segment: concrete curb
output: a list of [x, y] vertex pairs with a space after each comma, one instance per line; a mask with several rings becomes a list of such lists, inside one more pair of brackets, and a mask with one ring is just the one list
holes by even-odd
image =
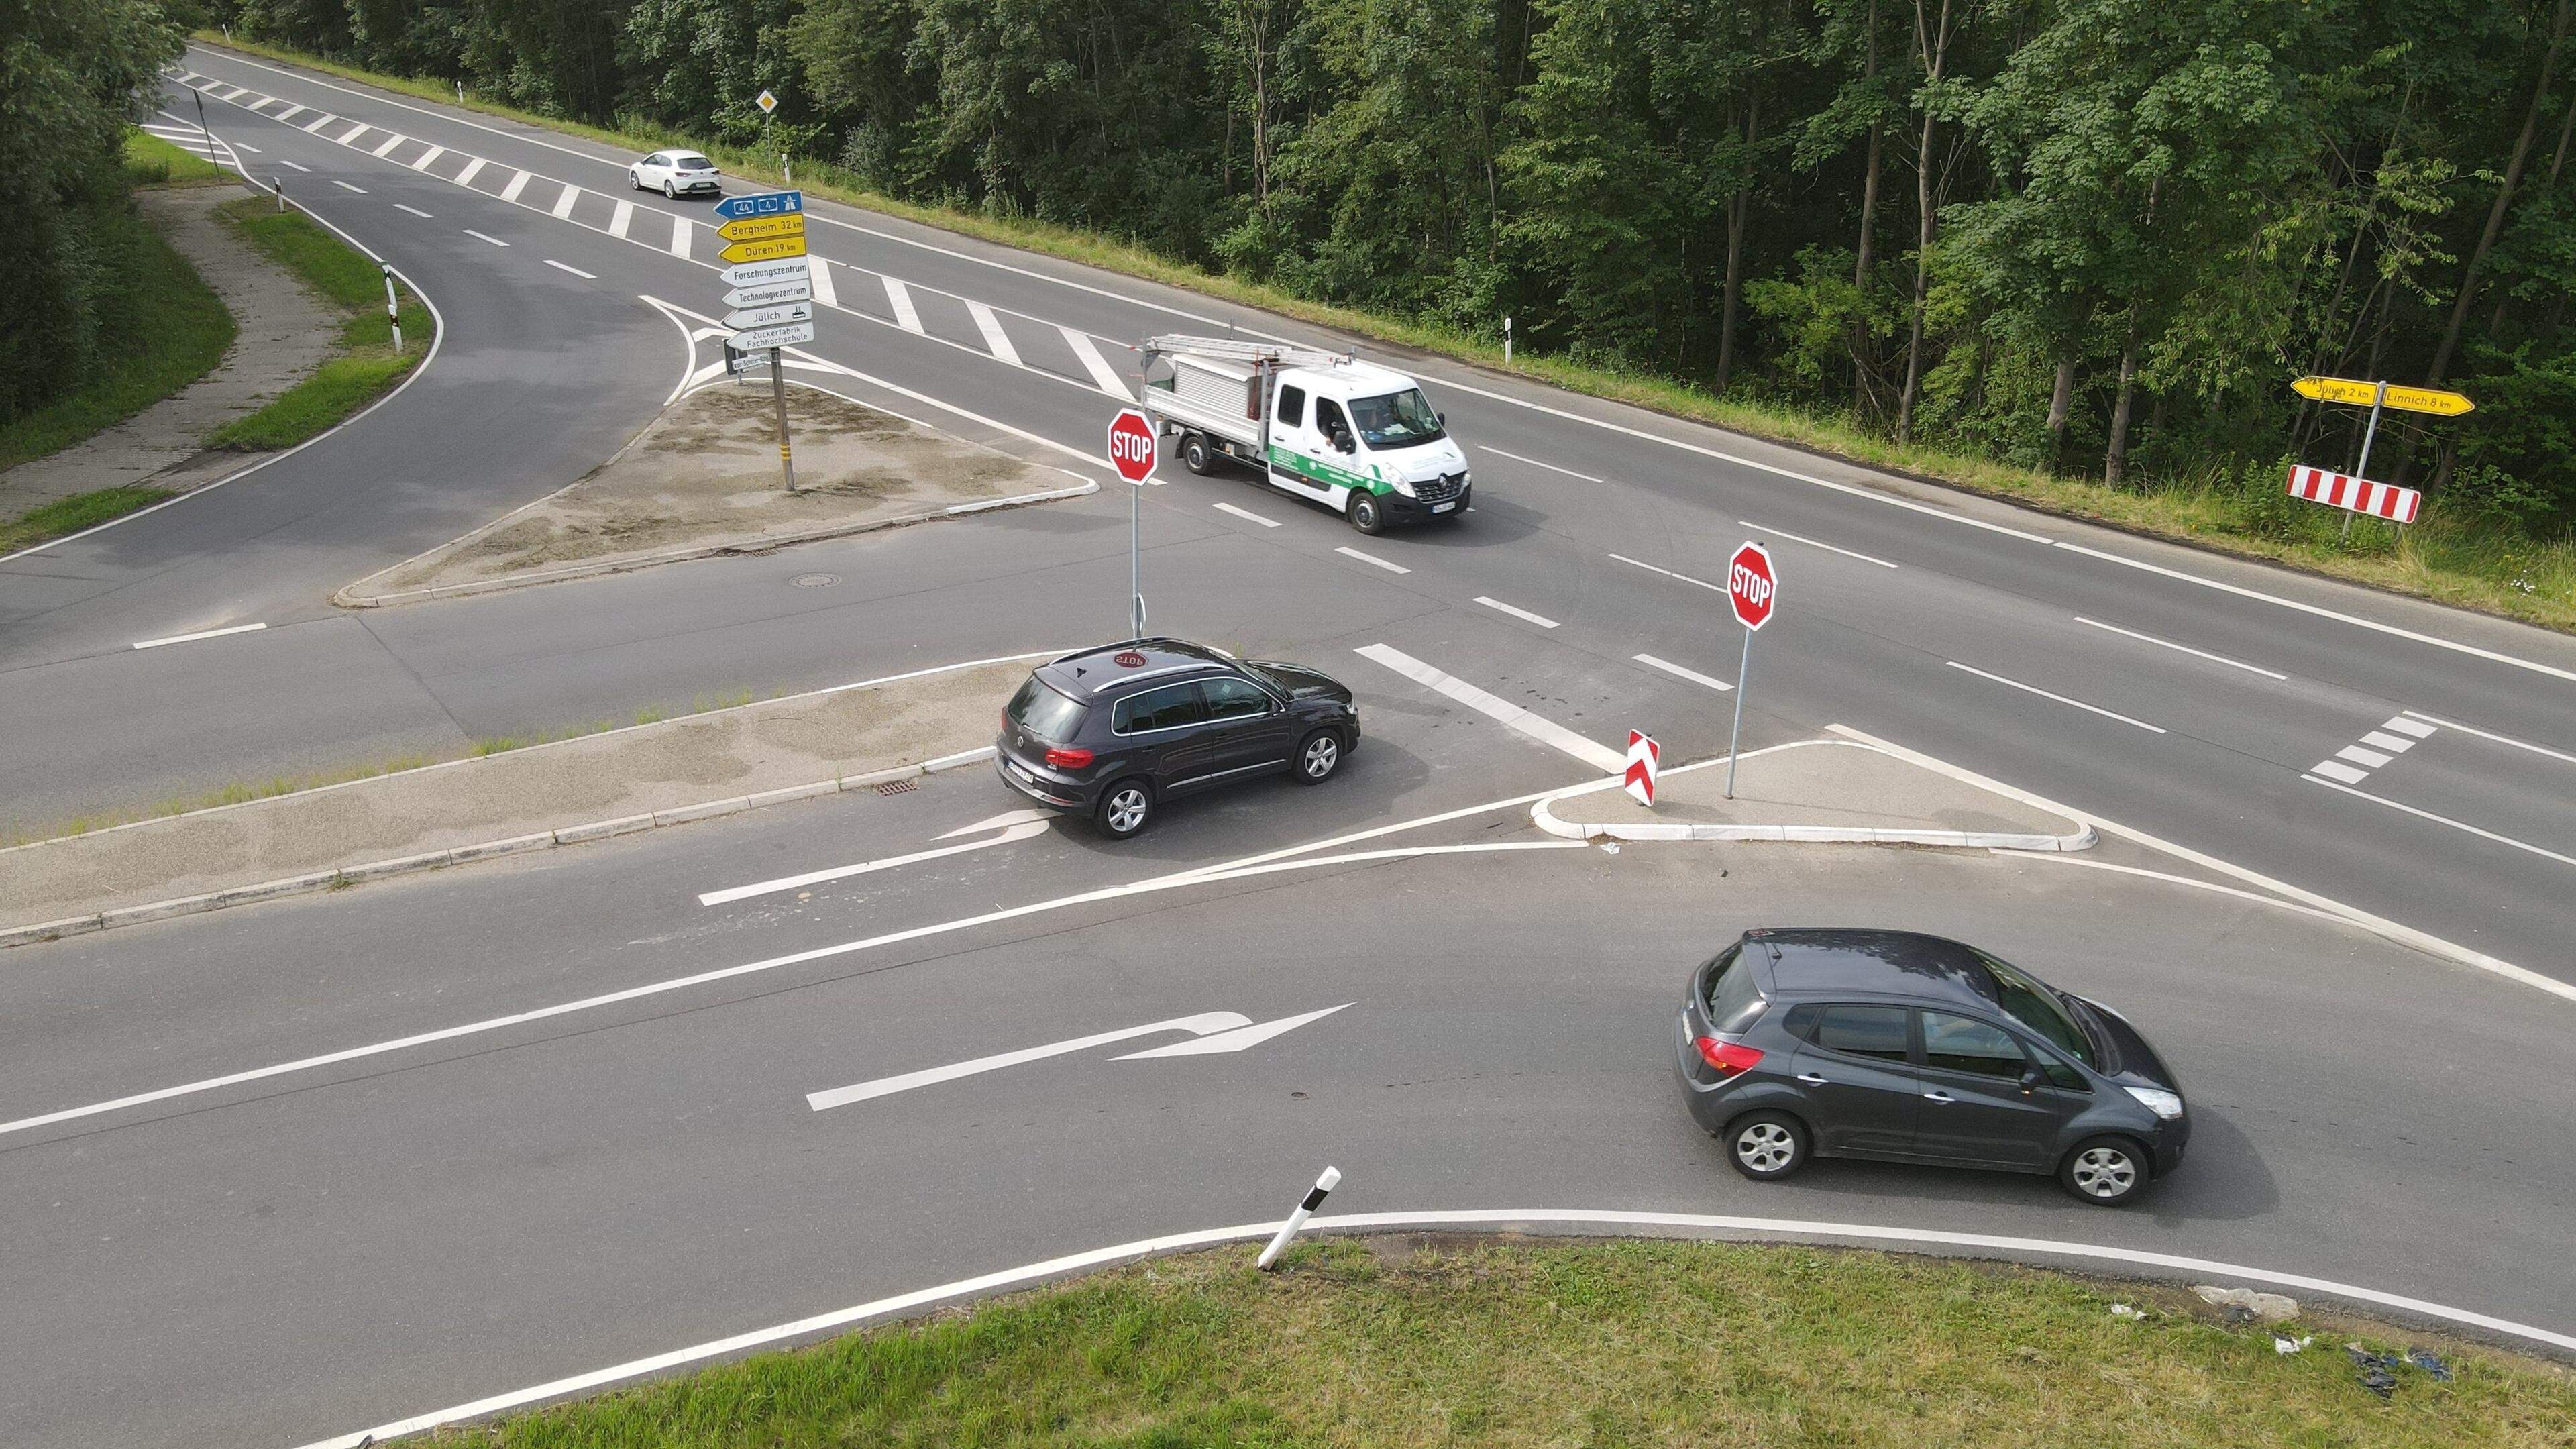
[[69, 937], [300, 894], [336, 889], [362, 882], [520, 853], [571, 845], [870, 787], [889, 781], [921, 777], [989, 759], [994, 749], [984, 747], [915, 764], [669, 809], [338, 868], [43, 923], [0, 928], [0, 949]]
[[[1620, 780], [1612, 778], [1559, 791], [1538, 800], [1531, 807], [1532, 822], [1545, 833], [1561, 838], [1586, 840], [1602, 838], [1635, 841], [1758, 841], [1808, 843], [1853, 843], [2055, 852], [2073, 852], [2091, 848], [2099, 839], [2091, 823], [2069, 816], [2078, 828], [2060, 835], [2032, 833], [1673, 821], [1662, 822], [1585, 823], [1563, 819], [1551, 810], [1551, 804], [1575, 796], [1618, 788]], [[1922, 758], [1911, 758], [1858, 741], [1802, 741], [1797, 744], [1841, 743], [1887, 755], [1983, 789], [2044, 809], [2034, 798], [1985, 778]], [[1666, 770], [1667, 775], [1685, 773], [1724, 763], [1724, 756]]]
[[1086, 479], [1080, 486], [966, 503], [898, 517], [832, 525], [749, 541], [693, 545], [646, 554], [612, 558], [495, 579], [372, 595], [356, 594], [369, 580], [345, 586], [331, 596], [335, 606], [355, 609], [388, 607], [417, 602], [475, 596], [518, 588], [636, 570], [657, 565], [720, 556], [755, 556], [797, 545], [914, 525], [949, 517], [1036, 504], [1096, 493], [1101, 485]]

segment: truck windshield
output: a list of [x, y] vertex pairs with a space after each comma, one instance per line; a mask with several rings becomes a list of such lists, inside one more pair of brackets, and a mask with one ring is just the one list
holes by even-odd
[[1398, 449], [1438, 440], [1445, 434], [1438, 415], [1418, 388], [1380, 397], [1352, 399], [1348, 405], [1353, 425], [1371, 448]]

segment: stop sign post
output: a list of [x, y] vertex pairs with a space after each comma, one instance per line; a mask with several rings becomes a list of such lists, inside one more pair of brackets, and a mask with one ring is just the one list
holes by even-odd
[[1140, 552], [1138, 537], [1139, 494], [1153, 473], [1157, 464], [1158, 438], [1152, 423], [1140, 410], [1123, 408], [1108, 424], [1106, 454], [1116, 472], [1131, 485], [1131, 603], [1129, 618], [1131, 640], [1143, 637], [1146, 613], [1141, 591]]
[[1732, 555], [1725, 579], [1732, 609], [1745, 633], [1737, 683], [1734, 722], [1725, 797], [1734, 798], [1737, 756], [1740, 751], [1741, 726], [1752, 636], [1770, 620], [1775, 607], [1778, 588], [1777, 575], [1770, 554], [1759, 542], [1746, 542]]

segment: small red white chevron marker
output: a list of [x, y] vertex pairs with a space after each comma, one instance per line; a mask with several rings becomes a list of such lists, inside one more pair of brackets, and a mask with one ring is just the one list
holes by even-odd
[[1655, 740], [1633, 729], [1630, 734], [1623, 788], [1642, 804], [1652, 807], [1658, 773], [1660, 749]]

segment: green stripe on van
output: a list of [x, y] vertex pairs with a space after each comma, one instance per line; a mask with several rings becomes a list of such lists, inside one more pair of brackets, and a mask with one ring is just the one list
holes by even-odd
[[1269, 451], [1270, 462], [1282, 469], [1296, 474], [1314, 483], [1382, 494], [1392, 491], [1388, 485], [1273, 443]]

